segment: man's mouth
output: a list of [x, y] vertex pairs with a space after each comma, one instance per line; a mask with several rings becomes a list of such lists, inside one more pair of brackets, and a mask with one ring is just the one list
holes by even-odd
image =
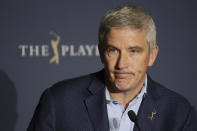
[[134, 73], [128, 72], [115, 72], [114, 75], [115, 73], [115, 78], [120, 79], [132, 78], [134, 75]]

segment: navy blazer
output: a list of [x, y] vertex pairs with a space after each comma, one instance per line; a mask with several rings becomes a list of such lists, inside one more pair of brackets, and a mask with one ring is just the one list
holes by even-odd
[[[92, 74], [81, 77], [63, 81], [56, 84], [52, 87], [45, 90], [36, 109], [33, 117], [27, 131], [109, 131], [109, 127], [106, 102], [105, 95], [104, 72], [102, 69], [102, 71]], [[137, 116], [139, 125], [142, 131], [197, 131], [197, 126], [195, 110], [189, 103], [185, 98], [155, 82], [148, 76], [148, 86], [146, 95], [144, 97]], [[133, 131], [137, 131], [136, 125]]]

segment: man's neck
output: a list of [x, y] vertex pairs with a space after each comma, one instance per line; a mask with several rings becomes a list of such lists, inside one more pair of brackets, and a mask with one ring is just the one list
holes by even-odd
[[132, 90], [125, 92], [121, 92], [115, 93], [109, 92], [110, 96], [111, 99], [115, 100], [123, 105], [125, 109], [126, 109], [131, 101], [138, 95], [141, 90], [143, 86], [142, 84], [141, 88], [137, 88], [136, 90]]
[[114, 91], [110, 90], [113, 89], [108, 87], [110, 86], [107, 86], [107, 87], [109, 91], [110, 98], [113, 100], [115, 100], [123, 105], [125, 109], [127, 108], [129, 104], [141, 91], [145, 84], [145, 80], [146, 76], [142, 81], [143, 82], [138, 83], [140, 84], [136, 86], [138, 87], [136, 87], [126, 91]]

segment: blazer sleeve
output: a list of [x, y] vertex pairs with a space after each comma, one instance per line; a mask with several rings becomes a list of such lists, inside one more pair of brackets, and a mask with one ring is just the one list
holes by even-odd
[[38, 106], [37, 106], [32, 119], [28, 128], [27, 131], [55, 131], [55, 112], [54, 101], [53, 97], [49, 88], [45, 90], [40, 99]]
[[193, 106], [188, 114], [188, 116], [185, 123], [184, 127], [182, 131], [197, 131], [197, 122], [196, 113], [194, 108]]

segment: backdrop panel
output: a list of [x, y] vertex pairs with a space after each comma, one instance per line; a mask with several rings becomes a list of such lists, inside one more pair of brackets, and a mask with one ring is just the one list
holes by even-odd
[[1, 44], [0, 53], [0, 100], [1, 104], [0, 113], [0, 131], [25, 131], [30, 121], [41, 94], [43, 90], [51, 86], [58, 81], [86, 74], [102, 69], [103, 67], [99, 59], [97, 45], [98, 42], [97, 37], [98, 27], [101, 17], [110, 9], [118, 5], [127, 3], [136, 4], [146, 9], [154, 18], [157, 28], [158, 34], [157, 41], [160, 48], [159, 55], [155, 64], [149, 71], [150, 75], [157, 81], [169, 88], [183, 95], [197, 108], [196, 82], [197, 66], [196, 51], [197, 47], [196, 42], [197, 18], [196, 14], [197, 10], [196, 6], [197, 2], [194, 0], [172, 0], [107, 0], [85, 0], [81, 1], [75, 0], [61, 0], [57, 1], [53, 0], [19, 0], [15, 1], [9, 0], [1, 0], [0, 7], [0, 46]]

